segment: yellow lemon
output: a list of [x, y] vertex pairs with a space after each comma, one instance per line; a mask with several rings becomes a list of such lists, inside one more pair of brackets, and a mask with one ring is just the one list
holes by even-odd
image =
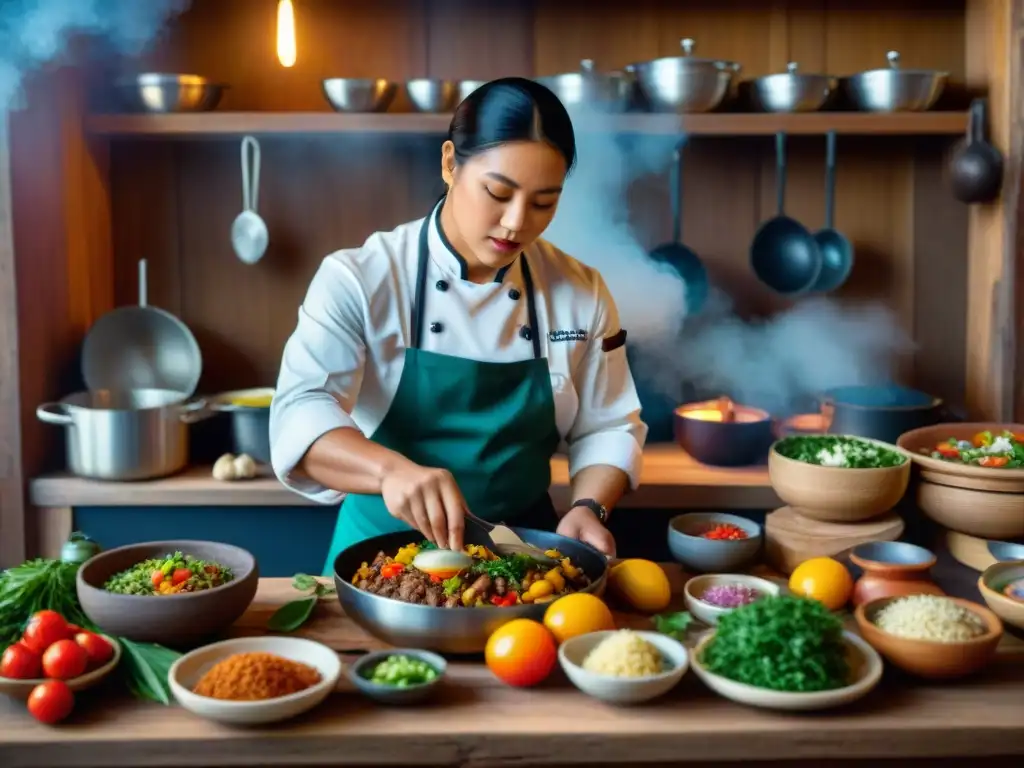
[[609, 588], [614, 595], [624, 601], [631, 607], [641, 612], [652, 613], [664, 610], [671, 602], [671, 588], [668, 577], [660, 565], [652, 561], [641, 559], [627, 559], [612, 567], [608, 575]]
[[795, 594], [818, 600], [830, 610], [838, 610], [846, 604], [852, 595], [854, 584], [852, 577], [847, 569], [842, 563], [827, 557], [818, 557], [803, 562], [792, 573], [789, 582], [789, 589]]
[[610, 610], [600, 598], [588, 593], [573, 593], [553, 601], [548, 607], [544, 616], [544, 624], [560, 644], [572, 637], [592, 632], [615, 629], [614, 619]]

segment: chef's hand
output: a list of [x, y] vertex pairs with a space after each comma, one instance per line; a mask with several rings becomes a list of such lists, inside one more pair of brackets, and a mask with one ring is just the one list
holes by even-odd
[[586, 507], [575, 507], [565, 514], [561, 519], [555, 533], [582, 541], [592, 546], [609, 557], [614, 557], [616, 553], [615, 539], [609, 530], [602, 524], [593, 511]]
[[463, 544], [465, 501], [452, 474], [447, 470], [421, 466], [411, 462], [404, 462], [386, 474], [381, 483], [381, 495], [386, 507], [391, 515], [418, 530], [430, 541], [440, 547], [461, 551]]

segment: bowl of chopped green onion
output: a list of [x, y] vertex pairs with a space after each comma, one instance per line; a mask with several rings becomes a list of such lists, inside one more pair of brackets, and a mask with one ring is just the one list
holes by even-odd
[[383, 704], [415, 704], [428, 697], [436, 688], [446, 673], [447, 663], [444, 658], [432, 652], [416, 649], [393, 649], [365, 654], [349, 668], [349, 678], [355, 687], [370, 698]]
[[782, 501], [805, 517], [824, 522], [853, 523], [875, 518], [891, 510], [903, 497], [909, 484], [911, 463], [909, 454], [897, 446], [872, 439], [845, 435], [791, 435], [774, 443], [769, 455], [769, 475], [773, 488]]

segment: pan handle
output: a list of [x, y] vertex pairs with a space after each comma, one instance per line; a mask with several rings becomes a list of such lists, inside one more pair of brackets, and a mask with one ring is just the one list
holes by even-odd
[[36, 414], [38, 419], [44, 423], [61, 426], [72, 426], [74, 421], [63, 404], [55, 402], [41, 404], [37, 407]]
[[139, 293], [138, 306], [144, 308], [148, 306], [148, 288], [147, 259], [140, 259], [138, 266], [138, 295]]
[[201, 397], [197, 399], [184, 403], [179, 406], [179, 417], [182, 422], [186, 424], [193, 424], [211, 417], [215, 412], [207, 407], [207, 401]]
[[780, 131], [776, 135], [776, 165], [777, 187], [777, 215], [781, 217], [784, 216], [784, 211], [786, 184], [786, 134]]

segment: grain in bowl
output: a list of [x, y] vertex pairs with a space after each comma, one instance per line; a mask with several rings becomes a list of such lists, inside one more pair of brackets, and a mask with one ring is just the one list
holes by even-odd
[[920, 594], [899, 598], [884, 606], [873, 616], [872, 623], [884, 632], [905, 639], [944, 643], [959, 643], [972, 640], [986, 634], [987, 627], [978, 615], [946, 597]]
[[665, 661], [660, 652], [655, 646], [636, 633], [629, 630], [618, 630], [604, 639], [587, 654], [581, 666], [585, 670], [592, 673], [620, 677], [645, 677], [659, 674], [665, 670]]

